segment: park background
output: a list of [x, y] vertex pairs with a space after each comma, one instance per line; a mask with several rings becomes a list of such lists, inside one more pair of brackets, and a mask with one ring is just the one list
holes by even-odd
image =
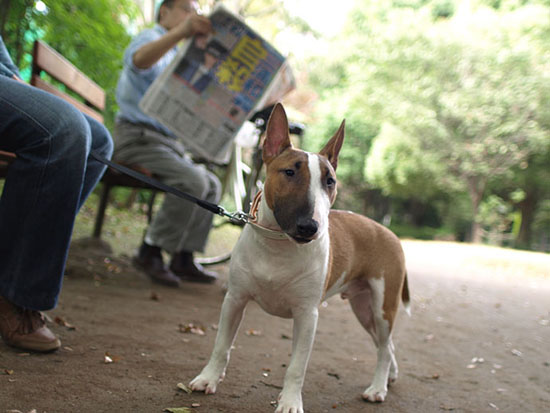
[[[291, 119], [308, 125], [301, 147], [315, 151], [334, 133], [342, 119], [346, 118], [346, 140], [339, 164], [340, 189], [336, 207], [361, 212], [389, 226], [401, 237], [471, 242], [550, 252], [550, 0], [342, 0], [334, 3], [305, 0], [227, 0], [224, 5], [244, 17], [246, 22], [290, 59], [298, 86], [284, 101]], [[117, 109], [114, 94], [124, 50], [133, 35], [154, 20], [155, 1], [135, 0], [0, 0], [0, 30], [9, 50], [24, 77], [29, 78], [32, 43], [37, 37], [46, 41], [107, 91], [106, 125], [111, 129]], [[120, 187], [112, 201], [119, 212], [108, 219], [127, 219], [129, 211], [142, 209], [141, 197]], [[212, 9], [216, 0], [198, 1], [205, 13]], [[96, 198], [92, 198], [83, 212], [92, 214]]]

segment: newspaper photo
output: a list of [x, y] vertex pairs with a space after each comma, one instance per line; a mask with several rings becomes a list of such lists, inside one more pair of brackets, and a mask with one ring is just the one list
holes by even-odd
[[213, 34], [206, 36], [195, 36], [182, 47], [172, 62], [150, 87], [140, 103], [140, 107], [145, 113], [161, 122], [174, 133], [191, 153], [210, 162], [228, 163], [232, 141], [243, 124], [254, 111], [276, 101], [295, 86], [294, 77], [284, 57], [236, 16], [219, 4], [209, 17], [213, 27]]

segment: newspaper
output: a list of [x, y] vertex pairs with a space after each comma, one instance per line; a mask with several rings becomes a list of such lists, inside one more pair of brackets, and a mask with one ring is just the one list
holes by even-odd
[[219, 3], [209, 17], [213, 27], [213, 34], [206, 36], [195, 36], [184, 45], [168, 67], [152, 84], [141, 101], [140, 106], [144, 113], [158, 120], [174, 133], [191, 153], [210, 162], [228, 163], [231, 151], [231, 143], [241, 127], [253, 112], [275, 102], [295, 87], [295, 81], [288, 63], [282, 55], [242, 21]]

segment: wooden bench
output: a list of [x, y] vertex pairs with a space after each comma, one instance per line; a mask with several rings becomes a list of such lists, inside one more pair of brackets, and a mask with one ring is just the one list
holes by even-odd
[[[71, 103], [82, 112], [103, 123], [103, 117], [102, 113], [105, 108], [105, 91], [80, 71], [59, 53], [42, 41], [38, 40], [34, 44], [32, 59], [32, 73], [30, 84], [36, 87], [51, 93]], [[152, 215], [152, 208], [156, 191], [148, 185], [128, 176], [124, 175], [109, 168], [104, 175], [101, 181], [103, 186], [101, 191], [98, 209], [95, 220], [93, 234], [94, 238], [100, 239], [110, 192], [113, 187], [120, 186], [153, 190], [149, 202], [147, 215], [150, 222]], [[16, 159], [16, 154], [0, 150], [0, 178], [6, 178], [10, 164]], [[63, 91], [44, 80], [40, 75], [45, 73], [62, 84], [80, 98], [77, 98]], [[146, 175], [153, 176], [150, 172], [143, 168], [126, 165]]]

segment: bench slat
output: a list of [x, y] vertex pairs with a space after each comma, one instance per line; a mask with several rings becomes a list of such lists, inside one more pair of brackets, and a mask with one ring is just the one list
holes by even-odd
[[40, 41], [35, 41], [35, 45], [33, 59], [33, 74], [39, 75], [40, 70], [43, 70], [56, 79], [75, 92], [101, 111], [105, 110], [105, 92], [94, 82], [81, 73], [76, 67], [51, 47]]
[[59, 97], [74, 105], [76, 108], [102, 123], [103, 123], [103, 116], [92, 108], [84, 104], [46, 82], [36, 75], [32, 75], [31, 84], [36, 87], [46, 91]]
[[4, 161], [9, 162], [13, 161], [16, 157], [16, 156], [14, 153], [3, 151], [0, 150], [0, 161]]

